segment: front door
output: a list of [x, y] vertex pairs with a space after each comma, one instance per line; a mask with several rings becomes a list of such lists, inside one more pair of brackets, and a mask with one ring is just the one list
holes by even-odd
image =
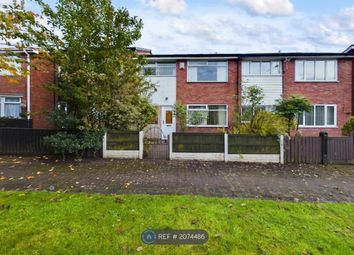
[[161, 109], [161, 113], [162, 127], [161, 125], [162, 133], [162, 139], [167, 139], [169, 135], [176, 131], [176, 119], [174, 115], [173, 114], [173, 110], [171, 106], [162, 106]]

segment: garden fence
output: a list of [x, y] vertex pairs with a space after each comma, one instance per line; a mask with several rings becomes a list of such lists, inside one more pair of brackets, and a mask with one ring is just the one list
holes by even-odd
[[57, 133], [57, 130], [45, 129], [39, 129], [17, 128], [0, 128], [0, 154], [3, 155], [49, 155], [55, 153], [43, 143], [43, 138]]
[[252, 162], [283, 162], [283, 136], [278, 137], [276, 136], [266, 137], [246, 135], [231, 135], [219, 133], [173, 133], [170, 139], [170, 159], [189, 160], [206, 160]]
[[144, 139], [143, 131], [118, 131], [112, 130], [107, 132], [104, 136], [103, 141], [103, 158], [124, 158], [143, 159], [143, 137]]

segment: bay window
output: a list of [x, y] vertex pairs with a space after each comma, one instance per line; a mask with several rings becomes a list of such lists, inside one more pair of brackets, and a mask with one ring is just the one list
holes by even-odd
[[295, 81], [318, 81], [316, 82], [325, 81], [337, 81], [337, 60], [295, 60]]
[[187, 122], [188, 126], [195, 127], [227, 127], [227, 105], [188, 105], [187, 108]]
[[227, 82], [228, 78], [228, 65], [227, 61], [188, 61], [187, 80], [189, 82]]
[[298, 120], [299, 126], [302, 127], [336, 127], [336, 105], [313, 105], [310, 111], [309, 112], [305, 112], [299, 115]]
[[21, 113], [21, 99], [20, 97], [0, 96], [0, 117], [6, 117], [19, 118]]

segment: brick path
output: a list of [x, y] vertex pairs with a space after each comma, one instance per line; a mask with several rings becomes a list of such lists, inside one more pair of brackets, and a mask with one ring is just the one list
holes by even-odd
[[63, 190], [69, 192], [127, 193], [170, 194], [192, 194], [196, 195], [275, 199], [297, 201], [341, 201], [354, 202], [354, 166], [330, 166], [300, 165], [258, 164], [237, 163], [184, 161], [114, 160], [100, 160], [77, 162], [73, 161], [67, 162], [56, 161], [52, 159], [36, 158], [20, 158], [2, 157], [0, 161], [0, 190]]

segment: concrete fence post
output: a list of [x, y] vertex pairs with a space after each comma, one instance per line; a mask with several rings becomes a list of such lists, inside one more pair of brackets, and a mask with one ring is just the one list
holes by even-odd
[[226, 132], [224, 135], [224, 161], [227, 162], [228, 160], [228, 135]]
[[144, 139], [144, 131], [140, 131], [139, 134], [139, 159], [143, 159]]
[[173, 159], [172, 155], [173, 151], [173, 133], [172, 133], [168, 136], [169, 148], [169, 160], [172, 160]]
[[102, 157], [105, 158], [107, 157], [107, 133], [106, 131], [103, 137], [102, 146]]
[[280, 135], [280, 139], [279, 143], [280, 147], [280, 163], [283, 164], [284, 164], [284, 136], [282, 135]]

